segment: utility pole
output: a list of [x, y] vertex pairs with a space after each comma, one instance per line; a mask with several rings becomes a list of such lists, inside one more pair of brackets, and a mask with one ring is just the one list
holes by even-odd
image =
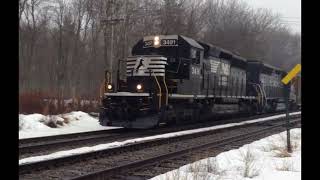
[[[113, 52], [114, 46], [113, 48], [114, 42], [114, 25], [118, 24], [121, 20], [122, 21], [124, 20], [121, 18], [114, 18], [114, 13], [115, 15], [114, 8], [115, 2], [116, 1], [112, 0], [110, 2], [111, 10], [111, 14], [109, 19], [108, 16], [107, 12], [106, 11], [106, 16], [107, 18], [101, 20], [101, 24], [105, 25], [104, 26], [105, 33], [104, 34], [105, 52], [105, 59], [107, 63], [107, 67], [106, 74], [110, 77], [110, 81], [112, 82], [106, 82], [109, 83], [115, 83], [115, 87], [117, 87], [116, 83], [117, 83], [113, 76], [113, 62], [114, 58], [113, 56]], [[111, 29], [110, 48], [110, 53], [109, 62], [107, 59], [107, 26], [110, 25], [111, 25]]]

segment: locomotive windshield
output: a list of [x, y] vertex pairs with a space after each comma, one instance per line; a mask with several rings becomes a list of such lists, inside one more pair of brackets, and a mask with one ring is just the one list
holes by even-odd
[[177, 52], [178, 48], [166, 47], [161, 47], [157, 48], [153, 47], [150, 47], [143, 49], [143, 51], [139, 50], [137, 51], [135, 51], [131, 54], [136, 55], [160, 55], [168, 57], [173, 57], [178, 55]]
[[178, 55], [178, 36], [176, 35], [169, 35], [167, 36], [162, 35], [158, 36], [147, 36], [142, 39], [133, 49], [132, 54], [135, 55], [161, 55], [167, 57], [174, 57]]

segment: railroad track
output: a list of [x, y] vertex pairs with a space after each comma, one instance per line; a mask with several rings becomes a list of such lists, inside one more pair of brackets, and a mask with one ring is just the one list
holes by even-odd
[[[129, 172], [136, 171], [137, 168], [142, 168], [148, 165], [167, 159], [173, 158], [178, 155], [182, 155], [186, 153], [213, 146], [222, 146], [222, 143], [226, 144], [253, 136], [257, 137], [259, 134], [263, 134], [277, 128], [283, 128], [283, 122], [281, 117], [280, 119], [267, 122], [257, 122], [250, 124], [244, 124], [240, 126], [226, 128], [206, 131], [193, 134], [187, 134], [168, 138], [152, 140], [134, 143], [120, 147], [81, 154], [34, 163], [22, 164], [19, 167], [19, 175], [20, 179], [95, 179], [103, 177], [110, 177], [119, 174], [119, 170], [124, 173]], [[298, 115], [291, 117], [300, 117]]]
[[[205, 158], [216, 156], [220, 153], [234, 149], [239, 148], [245, 144], [248, 144], [254, 141], [274, 134], [274, 132], [279, 132], [284, 129], [283, 126], [286, 123], [282, 123], [282, 124], [247, 133], [242, 134], [219, 140], [195, 147], [187, 148], [183, 150], [162, 155], [156, 157], [143, 160], [120, 166], [110, 169], [92, 173], [72, 178], [72, 180], [78, 180], [105, 179], [105, 177], [109, 177], [106, 179], [132, 179], [136, 180], [149, 179], [153, 177], [173, 170], [183, 166]], [[296, 121], [292, 123], [298, 123], [301, 121]]]
[[[61, 135], [32, 138], [24, 139], [19, 140], [19, 159], [35, 156], [44, 155], [60, 151], [78, 148], [85, 146], [90, 146], [117, 141], [123, 141], [129, 139], [160, 134], [166, 133], [205, 127], [223, 124], [224, 123], [231, 123], [240, 122], [248, 119], [248, 117], [243, 117], [241, 118], [233, 118], [225, 119], [222, 121], [216, 121], [200, 123], [175, 126], [167, 127], [162, 127], [158, 129], [144, 130], [131, 130], [122, 128], [116, 129], [97, 131], [77, 133]], [[250, 117], [250, 119], [261, 118], [267, 115], [255, 115], [257, 116]], [[275, 113], [269, 115], [277, 115], [282, 113]]]

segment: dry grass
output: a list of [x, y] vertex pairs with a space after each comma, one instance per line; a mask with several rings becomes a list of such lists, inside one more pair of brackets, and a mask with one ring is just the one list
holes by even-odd
[[63, 121], [65, 124], [69, 124], [70, 122], [70, 118], [67, 117], [62, 115], [61, 118], [63, 118], [64, 121]]
[[194, 163], [190, 164], [189, 169], [188, 167], [188, 172], [192, 172], [193, 174], [193, 179], [198, 180], [203, 180], [212, 179], [213, 175], [214, 175], [215, 178], [213, 179], [217, 180], [221, 179], [224, 174], [225, 174], [226, 170], [222, 170], [219, 166], [219, 165], [215, 157], [210, 157], [210, 153], [208, 151], [206, 157], [208, 157], [206, 160], [206, 162], [200, 162], [199, 160], [201, 159], [199, 155], [199, 157], [195, 157]]
[[276, 157], [283, 158], [287, 157], [291, 157], [291, 154], [288, 152], [286, 147], [276, 147], [279, 148], [274, 150], [275, 156]]
[[207, 165], [207, 172], [214, 174], [220, 175], [221, 174], [218, 162], [217, 162], [216, 158], [208, 158], [206, 163]]
[[[265, 152], [270, 152], [274, 153], [274, 157], [284, 158], [287, 157], [291, 157], [291, 152], [290, 154], [287, 150], [287, 138], [285, 134], [279, 134], [281, 135], [277, 135], [276, 139], [270, 138], [267, 139], [267, 144], [266, 146], [262, 146], [260, 149]], [[301, 138], [301, 134], [291, 134], [291, 147], [292, 151], [294, 151], [298, 149], [300, 145], [299, 139], [300, 140]]]
[[[269, 151], [272, 151], [275, 155], [273, 156], [283, 158], [287, 157], [291, 157], [291, 152], [290, 154], [287, 150], [287, 139], [286, 135], [279, 135], [279, 141], [275, 141], [269, 140]], [[293, 135], [295, 136], [291, 136], [291, 147], [292, 151], [295, 151], [299, 146], [299, 142], [295, 140], [301, 137], [298, 135]]]
[[199, 161], [198, 163], [199, 157], [195, 157], [193, 161], [195, 163], [190, 164], [188, 170], [188, 172], [191, 172], [193, 176], [193, 179], [196, 180], [200, 180], [201, 178], [201, 164]]
[[184, 174], [179, 171], [181, 170], [174, 170], [176, 171], [172, 171], [172, 173], [165, 174], [165, 177], [160, 179], [167, 180], [187, 180], [187, 177], [183, 175]]
[[240, 159], [243, 163], [243, 177], [254, 178], [252, 177], [258, 176], [260, 172], [260, 168], [257, 167], [256, 164], [257, 157], [254, 155], [249, 146], [245, 151], [241, 151], [240, 149]]
[[72, 97], [72, 101], [66, 102], [66, 100], [71, 98], [63, 98], [54, 94], [38, 92], [26, 92], [19, 94], [19, 113], [29, 114], [34, 113], [41, 113], [45, 115], [61, 114], [66, 113], [73, 111], [93, 112], [97, 112], [99, 104], [99, 98], [79, 97]]
[[195, 162], [191, 164], [190, 163], [188, 171], [194, 173], [196, 173], [200, 171], [201, 170], [201, 166], [200, 162]]
[[59, 117], [53, 115], [49, 115], [45, 117], [46, 118], [40, 121], [41, 122], [46, 125], [52, 128], [57, 128], [61, 126], [64, 126], [64, 121], [59, 118]]
[[294, 165], [292, 164], [295, 164], [291, 161], [286, 159], [283, 159], [282, 162], [282, 164], [278, 165], [276, 165], [276, 169], [279, 171], [295, 171], [294, 169]]

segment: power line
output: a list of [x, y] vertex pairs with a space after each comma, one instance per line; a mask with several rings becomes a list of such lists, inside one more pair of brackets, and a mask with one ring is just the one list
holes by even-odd
[[301, 25], [301, 22], [282, 22], [280, 23], [287, 24], [294, 24]]
[[279, 20], [283, 23], [294, 24], [301, 24], [301, 21], [285, 20]]
[[288, 19], [301, 19], [301, 17], [281, 17], [279, 18]]
[[302, 20], [294, 20], [284, 19], [280, 19], [283, 21], [289, 21], [300, 22]]

